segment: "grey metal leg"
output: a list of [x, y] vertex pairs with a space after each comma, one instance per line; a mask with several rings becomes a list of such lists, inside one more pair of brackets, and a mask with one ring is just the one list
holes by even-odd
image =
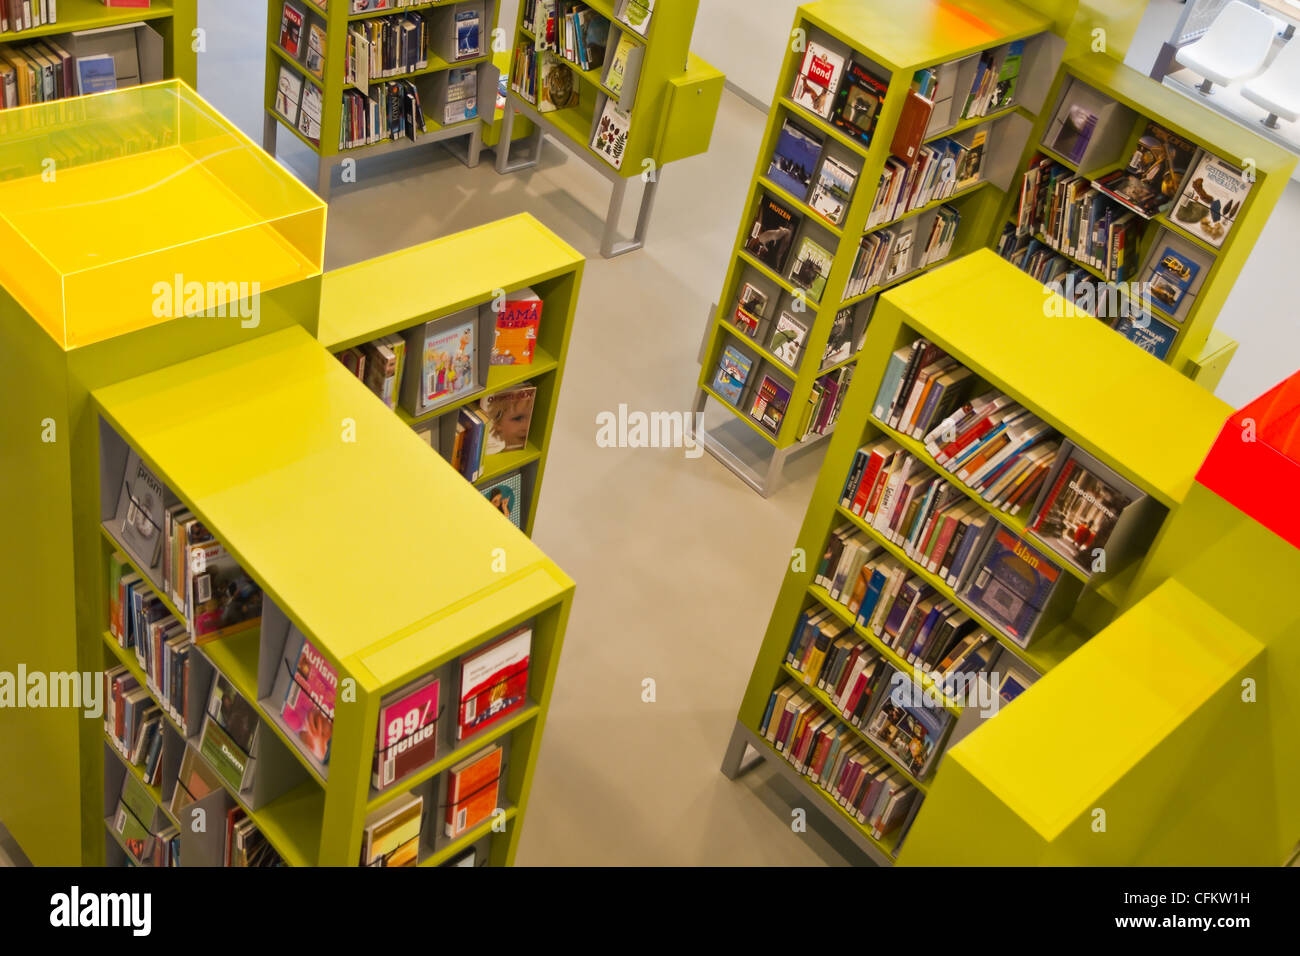
[[276, 151], [278, 127], [279, 123], [269, 111], [264, 111], [264, 120], [263, 149], [273, 157]]
[[1200, 94], [1208, 96], [1213, 94], [1213, 81], [1207, 78], [1203, 80], [1201, 84], [1198, 85], [1197, 90]]
[[1282, 40], [1290, 40], [1295, 36], [1297, 27], [1293, 24], [1288, 24], [1282, 35]]
[[622, 177], [615, 183], [609, 206], [601, 247], [602, 257], [612, 258], [643, 248], [662, 170], [656, 170], [654, 177], [645, 184], [635, 229], [632, 240], [618, 241], [619, 225], [629, 179]]
[[332, 161], [324, 156], [318, 159], [318, 170], [316, 192], [324, 200], [329, 201], [332, 183], [333, 165]]
[[763, 758], [761, 753], [756, 753], [756, 758], [746, 766], [745, 758], [749, 743], [749, 734], [741, 723], [737, 721], [726, 750], [721, 767], [722, 773], [730, 780], [735, 780], [744, 772], [761, 763]]
[[703, 367], [708, 358], [708, 347], [712, 337], [713, 328], [719, 305], [715, 302], [709, 309], [707, 322], [704, 328], [697, 360]]
[[471, 168], [476, 167], [480, 161], [483, 143], [482, 132], [482, 125], [476, 123], [469, 138], [466, 165]]
[[528, 138], [529, 152], [527, 158], [511, 162], [511, 154], [515, 147], [513, 140], [513, 127], [517, 113], [508, 99], [504, 113], [500, 137], [496, 146], [496, 171], [500, 174], [506, 174], [537, 166], [540, 160], [544, 135], [540, 128], [535, 128], [534, 133]]
[[1270, 113], [1266, 119], [1262, 121], [1264, 126], [1275, 131], [1279, 128], [1279, 119], [1278, 114]]

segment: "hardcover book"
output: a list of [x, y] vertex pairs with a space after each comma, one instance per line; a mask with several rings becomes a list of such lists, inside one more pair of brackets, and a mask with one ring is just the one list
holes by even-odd
[[262, 612], [263, 592], [220, 543], [210, 539], [206, 543], [190, 547], [187, 553], [188, 566], [191, 571], [186, 605], [191, 631], [196, 643], [200, 644], [259, 626]]
[[1217, 248], [1221, 247], [1251, 191], [1252, 183], [1240, 169], [1207, 152], [1203, 153], [1193, 173], [1186, 177], [1183, 190], [1173, 210], [1173, 220], [1195, 236]]
[[724, 348], [713, 384], [713, 389], [723, 398], [734, 405], [738, 403], [753, 366], [753, 360], [738, 348], [729, 345]]
[[755, 396], [750, 414], [752, 418], [774, 432], [778, 431], [783, 420], [791, 395], [790, 391], [772, 376], [765, 376]]
[[522, 626], [487, 648], [464, 658], [460, 670], [460, 691], [457, 739], [461, 740], [484, 729], [523, 707], [527, 694], [532, 631], [529, 626]]
[[793, 243], [794, 235], [802, 219], [794, 214], [788, 207], [769, 196], [764, 196], [760, 203], [757, 216], [752, 226], [750, 236], [746, 243], [746, 250], [766, 266], [779, 273], [783, 270]]
[[539, 54], [538, 111], [544, 113], [574, 107], [579, 103], [579, 93], [573, 73], [564, 61], [548, 50]]
[[916, 778], [924, 777], [930, 769], [951, 719], [946, 710], [926, 705], [924, 692], [914, 682], [906, 681], [901, 686], [896, 682], [890, 687], [891, 693], [882, 695], [874, 715], [869, 720], [866, 731], [868, 736], [882, 747]]
[[844, 58], [816, 42], [809, 41], [791, 95], [791, 100], [827, 120], [835, 103], [835, 97], [844, 68]]
[[782, 362], [792, 369], [797, 365], [808, 330], [788, 312], [783, 312], [778, 319], [769, 343], [769, 350]]
[[484, 456], [522, 450], [526, 447], [537, 394], [536, 386], [529, 383], [524, 384], [483, 397], [479, 402], [479, 407], [490, 423], [484, 442]]
[[822, 140], [787, 119], [784, 123], [768, 171], [768, 177], [772, 182], [800, 200], [807, 199], [811, 180], [823, 147]]
[[310, 641], [294, 629], [290, 637], [296, 637], [298, 647], [289, 649], [288, 660], [294, 661], [291, 677], [281, 709], [281, 717], [291, 732], [314, 758], [326, 765], [329, 760], [338, 679], [337, 672]]
[[751, 338], [755, 337], [760, 323], [765, 316], [769, 300], [768, 295], [753, 285], [746, 282], [742, 287], [735, 315], [735, 324]]
[[82, 95], [112, 91], [117, 88], [115, 59], [110, 53], [76, 58], [78, 93]]
[[540, 296], [531, 287], [507, 294], [503, 307], [496, 315], [496, 334], [490, 358], [490, 365], [532, 365], [544, 304]]
[[475, 340], [476, 331], [474, 322], [467, 322], [428, 334], [424, 344], [422, 360], [422, 376], [425, 405], [431, 406], [470, 393], [476, 386]]
[[303, 11], [291, 3], [287, 2], [283, 6], [280, 33], [280, 47], [294, 59], [299, 59], [303, 46], [303, 30], [305, 18]]
[[479, 489], [486, 499], [518, 528], [522, 528], [522, 474], [516, 471]]
[[1051, 561], [1030, 545], [999, 525], [994, 533], [966, 592], [967, 601], [1021, 646], [1026, 646], [1048, 600], [1062, 573]]
[[447, 806], [445, 824], [445, 832], [448, 837], [455, 838], [489, 819], [497, 808], [503, 757], [501, 745], [495, 745], [455, 765], [448, 772]]
[[790, 279], [797, 287], [805, 290], [814, 302], [820, 302], [833, 262], [831, 253], [809, 238], [805, 238], [801, 245], [790, 274]]
[[821, 167], [810, 201], [811, 207], [833, 224], [838, 225], [842, 223], [846, 212], [849, 206], [857, 175], [853, 169], [833, 157], [828, 156]]
[[380, 705], [375, 765], [371, 782], [377, 791], [385, 789], [396, 781], [434, 761], [437, 755], [437, 732], [440, 713], [440, 682], [435, 676], [427, 676], [385, 698]]

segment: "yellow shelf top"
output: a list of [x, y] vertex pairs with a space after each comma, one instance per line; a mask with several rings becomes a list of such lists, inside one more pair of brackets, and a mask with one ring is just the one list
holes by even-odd
[[94, 397], [105, 417], [230, 549], [286, 614], [366, 686], [383, 689], [527, 616], [573, 586], [566, 576], [533, 544], [301, 328], [294, 327], [96, 391]]
[[241, 300], [321, 273], [326, 205], [180, 81], [173, 80], [124, 90], [0, 112], [0, 282], [66, 350], [87, 345], [219, 305], [223, 312], [237, 311]]
[[981, 250], [931, 271], [884, 294], [883, 299], [904, 311], [909, 325], [956, 356], [993, 385], [1003, 389], [1065, 433], [1068, 437], [1167, 505], [1181, 502], [1232, 408], [1096, 319], [1081, 313], [1060, 316], [1065, 301], [1044, 291], [1044, 286], [989, 250]]
[[521, 214], [328, 273], [323, 277], [318, 337], [327, 348], [337, 351], [413, 325], [425, 318], [448, 313], [481, 302], [499, 288], [509, 291], [580, 268], [585, 259], [529, 214]]
[[1045, 839], [1050, 840], [1098, 805], [1097, 801], [1213, 697], [1232, 682], [1247, 664], [1264, 650], [1262, 644], [1172, 579], [1159, 587], [1022, 694], [1010, 707], [957, 744], [948, 754]]
[[918, 2], [912, 0], [818, 0], [800, 7], [800, 14], [861, 53], [894, 70], [910, 70], [955, 59], [1007, 40], [1021, 38], [1050, 30], [1051, 20], [1011, 0], [965, 0], [961, 6], [949, 0]]

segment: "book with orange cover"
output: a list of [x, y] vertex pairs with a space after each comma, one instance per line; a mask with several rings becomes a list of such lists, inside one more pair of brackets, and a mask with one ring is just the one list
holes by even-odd
[[490, 818], [497, 805], [503, 754], [501, 746], [497, 745], [471, 757], [449, 769], [445, 834], [451, 838], [457, 837]]

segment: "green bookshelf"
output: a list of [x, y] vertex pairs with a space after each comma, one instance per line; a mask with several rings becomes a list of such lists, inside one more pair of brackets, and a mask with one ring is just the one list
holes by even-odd
[[[797, 560], [785, 576], [741, 705], [722, 771], [732, 779], [744, 769], [750, 750], [826, 800], [828, 817], [869, 857], [886, 866], [898, 859], [900, 838], [931, 788], [944, 780], [943, 752], [993, 717], [970, 703], [969, 686], [935, 680], [933, 673], [912, 666], [854, 615], [815, 580], [819, 560], [834, 529], [848, 523], [995, 638], [1000, 656], [991, 663], [993, 672], [1016, 671], [1032, 682], [1052, 671], [1132, 604], [1134, 583], [1143, 575], [1154, 545], [1193, 487], [1193, 480], [1230, 410], [1222, 401], [1086, 316], [1053, 318], [1044, 314], [1042, 285], [985, 249], [883, 294], [866, 337], [853, 380], [796, 543]], [[842, 496], [859, 447], [898, 434], [873, 417], [873, 407], [891, 352], [919, 338], [926, 338], [973, 371], [980, 381], [1009, 395], [1147, 496], [1147, 522], [1136, 544], [1089, 578], [1025, 530], [1025, 523], [997, 515], [1004, 529], [1022, 538], [1059, 569], [1059, 582], [1027, 647], [1013, 640], [963, 594], [918, 564], [906, 551], [843, 505]], [[867, 730], [867, 716], [858, 728], [842, 720], [869, 755], [891, 768], [916, 792], [903, 825], [878, 837], [779, 752], [761, 729], [773, 690], [792, 678], [831, 713], [840, 713], [832, 699], [786, 658], [798, 620], [809, 610], [827, 610], [886, 665], [911, 677], [953, 718], [936, 757], [919, 777]], [[1065, 353], [1089, 355], [1094, 369], [1085, 383], [1043, 357]], [[930, 472], [949, 478], [918, 443], [902, 443]], [[1133, 414], [1134, 395], [1140, 395], [1141, 414]], [[975, 493], [957, 485], [969, 499]]]
[[[1168, 208], [1148, 218], [1137, 218], [1136, 271], [1125, 279], [1154, 288], [1149, 326], [1132, 332], [1135, 340], [1175, 369], [1213, 390], [1235, 351], [1235, 343], [1214, 332], [1215, 321], [1294, 170], [1296, 158], [1264, 138], [1104, 54], [1081, 53], [1064, 60], [1015, 176], [1018, 185], [1039, 156], [1047, 158], [1070, 174], [1093, 180], [1127, 166], [1151, 122], [1168, 130], [1195, 148], [1185, 176], [1193, 177], [1203, 151], [1234, 167], [1251, 169], [1255, 180], [1231, 227], [1217, 247], [1194, 222], [1185, 221], [1182, 185], [1164, 195]], [[993, 234], [993, 244], [1002, 252], [1003, 243], [1036, 241], [1060, 257], [1061, 264], [1086, 272], [1103, 289], [1114, 289], [1106, 271], [1077, 248], [1019, 222], [1020, 188], [1008, 192], [1003, 220]], [[1082, 155], [1065, 156], [1054, 149], [1067, 111], [1076, 104], [1099, 118]], [[1195, 265], [1195, 273], [1176, 303], [1159, 297], [1158, 289], [1169, 284], [1151, 281], [1168, 252]], [[1102, 316], [1112, 326], [1119, 316]], [[1013, 239], [1010, 233], [1018, 229], [1023, 239]]]
[[[477, 165], [483, 143], [484, 109], [497, 100], [492, 46], [500, 0], [439, 0], [353, 13], [351, 4], [343, 0], [327, 5], [311, 0], [267, 0], [267, 45], [263, 147], [274, 156], [281, 129], [317, 154], [316, 192], [327, 200], [338, 179], [334, 172], [347, 162], [378, 156], [425, 144], [443, 143], [470, 166]], [[382, 103], [381, 88], [394, 81], [410, 81], [417, 91], [426, 129], [409, 136], [374, 135], [343, 139], [352, 106]], [[423, 21], [426, 40], [417, 58], [377, 60], [364, 76], [348, 73], [361, 46], [349, 46], [350, 35], [372, 31], [380, 18], [413, 17]], [[456, 15], [467, 13], [478, 13], [477, 46], [463, 51], [458, 47]], [[308, 135], [315, 125], [303, 117], [303, 97], [319, 101], [319, 136]], [[293, 28], [285, 36], [286, 6], [298, 13], [296, 53]], [[319, 70], [308, 69], [308, 63], [316, 64], [313, 34], [324, 37], [319, 49]], [[458, 105], [466, 96], [474, 99], [473, 116]], [[355, 168], [341, 174], [342, 182], [355, 182]], [[287, 81], [290, 95], [281, 98], [280, 88]], [[473, 76], [452, 76], [455, 71], [471, 71]], [[396, 51], [396, 42], [388, 40], [387, 50]]]
[[[546, 38], [543, 2], [521, 0], [509, 67], [509, 93], [496, 148], [497, 172], [510, 173], [536, 166], [546, 137], [562, 143], [577, 157], [610, 181], [612, 190], [601, 243], [602, 256], [613, 257], [643, 248], [658, 188], [667, 164], [708, 151], [725, 78], [722, 73], [689, 51], [699, 0], [678, 0], [656, 4], [645, 30], [632, 29], [623, 14], [629, 0], [587, 0], [585, 6], [610, 23], [603, 64], [584, 70], [576, 52], [566, 60], [563, 31], [555, 42]], [[621, 150], [601, 151], [592, 147], [608, 106], [621, 110], [626, 134]], [[619, 239], [620, 223], [629, 183], [636, 176], [645, 184], [632, 239]], [[550, 41], [559, 49], [557, 89], [567, 89], [568, 104], [556, 108], [540, 77], [542, 60], [552, 58]], [[528, 91], [521, 53], [536, 52], [535, 92]], [[614, 62], [626, 65], [621, 85], [610, 79]], [[531, 133], [521, 138], [515, 131], [521, 117], [531, 124]]]
[[[707, 415], [701, 439], [712, 455], [765, 497], [778, 488], [787, 458], [821, 444], [834, 430], [833, 411], [852, 372], [879, 293], [984, 245], [998, 219], [1065, 46], [1047, 18], [1011, 1], [969, 0], [959, 6], [928, 1], [902, 5], [880, 0], [821, 0], [798, 8], [767, 123], [720, 296], [704, 337], [694, 411]], [[890, 161], [892, 144], [916, 72], [932, 69], [936, 78], [935, 103], [923, 136], [925, 146], [954, 140], [973, 150], [984, 139], [979, 177], [947, 176], [931, 201], [877, 205], [880, 183]], [[841, 76], [856, 62], [886, 89], [869, 138], [833, 122], [839, 112], [830, 103], [823, 116], [793, 98], [808, 47], [813, 44], [844, 60]], [[1016, 86], [1010, 100], [967, 112], [967, 96], [976, 81], [981, 55], [989, 51], [999, 65], [1014, 43], [1023, 44]], [[852, 193], [836, 218], [812, 207], [819, 172], [830, 161], [853, 172]], [[780, 263], [753, 245], [768, 202], [779, 204], [797, 222]], [[798, 196], [799, 177], [783, 175], [773, 160], [783, 145], [787, 123], [798, 130], [813, 161]], [[874, 280], [856, 267], [860, 248], [888, 236], [898, 255]], [[788, 407], [778, 423], [751, 415], [765, 378], [789, 392]], [[752, 364], [736, 396], [726, 397], [715, 385], [723, 357], [737, 353]], [[812, 284], [794, 278], [804, 241], [815, 243], [828, 257]], [[785, 315], [805, 331], [802, 346], [778, 356], [773, 337]], [[744, 328], [737, 320], [742, 298], [764, 303]], [[930, 244], [937, 235], [949, 248]]]
[[[526, 447], [483, 457], [483, 474], [473, 484], [483, 492], [516, 472], [520, 476], [522, 528], [531, 535], [538, 507], [583, 270], [584, 259], [528, 214], [522, 214], [406, 250], [328, 273], [324, 278], [319, 338], [334, 354], [394, 332], [476, 311], [480, 320], [478, 349], [491, 349], [492, 308], [498, 297], [530, 286], [543, 300], [543, 311], [532, 365], [492, 365], [473, 391], [417, 417], [399, 405], [394, 417], [419, 434], [446, 459], [454, 450], [454, 428], [459, 410], [491, 395], [530, 382], [538, 388]], [[442, 275], [437, 286], [411, 282], [411, 276]], [[376, 303], [374, 289], [387, 288], [393, 293]]]
[[47, 38], [61, 44], [74, 58], [107, 53], [115, 56], [119, 85], [150, 83], [173, 78], [180, 79], [192, 87], [197, 83], [197, 55], [194, 35], [197, 28], [197, 0], [156, 0], [147, 8], [114, 8], [104, 6], [101, 0], [58, 0], [56, 21], [27, 29], [0, 31], [0, 55], [11, 52], [34, 40]]

